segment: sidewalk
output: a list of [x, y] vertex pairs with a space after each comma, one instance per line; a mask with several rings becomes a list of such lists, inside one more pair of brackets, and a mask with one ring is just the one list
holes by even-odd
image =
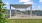
[[14, 16], [10, 18], [8, 19], [42, 19], [42, 16]]

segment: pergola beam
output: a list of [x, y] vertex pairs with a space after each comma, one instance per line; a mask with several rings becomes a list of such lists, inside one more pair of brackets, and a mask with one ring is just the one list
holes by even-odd
[[9, 4], [13, 7], [18, 8], [26, 8], [32, 5], [30, 4]]

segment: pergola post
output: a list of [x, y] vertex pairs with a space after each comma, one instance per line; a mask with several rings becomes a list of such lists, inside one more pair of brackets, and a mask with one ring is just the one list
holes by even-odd
[[11, 4], [10, 6], [10, 19], [11, 17]]
[[30, 6], [30, 16], [32, 16], [32, 6]]

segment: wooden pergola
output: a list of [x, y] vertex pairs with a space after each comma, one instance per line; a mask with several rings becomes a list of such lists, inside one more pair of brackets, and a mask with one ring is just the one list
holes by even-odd
[[32, 4], [10, 4], [10, 19], [11, 17], [11, 6], [15, 8], [29, 8], [30, 6], [30, 16], [32, 16]]

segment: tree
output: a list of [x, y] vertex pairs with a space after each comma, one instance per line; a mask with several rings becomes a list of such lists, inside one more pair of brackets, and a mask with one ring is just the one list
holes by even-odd
[[0, 0], [0, 23], [6, 23], [7, 22], [7, 18], [5, 18], [5, 16], [4, 12], [6, 11], [5, 7], [2, 6], [6, 5], [1, 1], [3, 0]]

